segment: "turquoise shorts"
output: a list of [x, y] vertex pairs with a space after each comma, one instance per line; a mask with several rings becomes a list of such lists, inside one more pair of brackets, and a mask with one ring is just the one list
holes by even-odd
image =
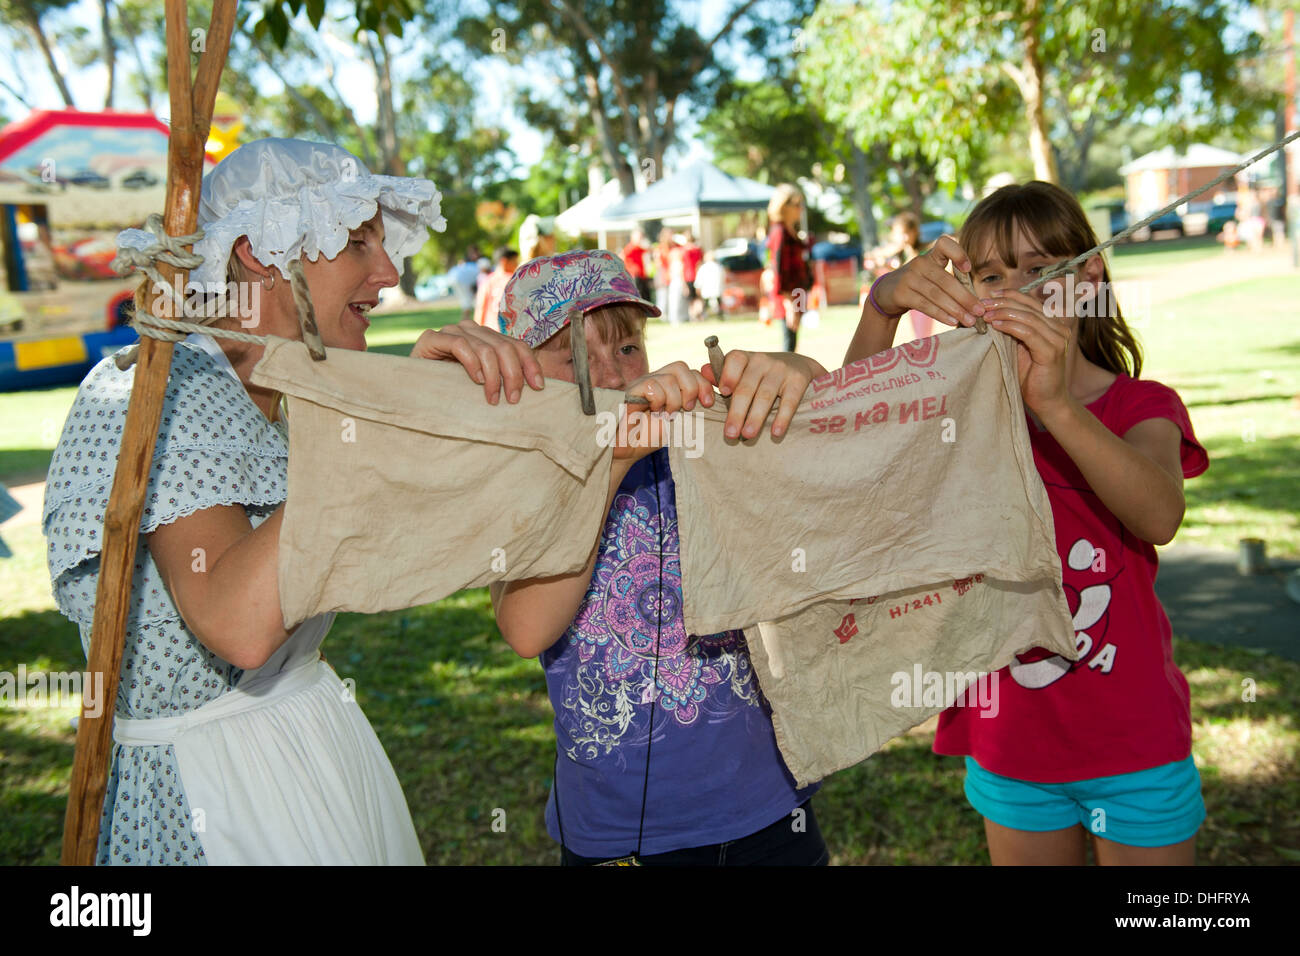
[[1059, 784], [1035, 783], [997, 775], [979, 766], [973, 758], [966, 756], [965, 794], [973, 807], [990, 821], [1011, 829], [1034, 832], [1060, 830], [1079, 824], [1096, 836], [1129, 846], [1156, 847], [1177, 844], [1195, 835], [1206, 815], [1199, 774], [1191, 757], [1144, 771]]

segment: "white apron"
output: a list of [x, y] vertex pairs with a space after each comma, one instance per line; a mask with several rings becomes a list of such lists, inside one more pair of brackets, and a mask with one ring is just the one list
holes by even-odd
[[403, 792], [384, 750], [349, 689], [320, 657], [318, 647], [333, 620], [332, 614], [306, 620], [265, 666], [244, 675], [237, 688], [186, 714], [170, 718], [114, 720], [114, 741], [127, 746], [172, 745], [193, 819], [192, 828], [210, 865], [425, 864]]

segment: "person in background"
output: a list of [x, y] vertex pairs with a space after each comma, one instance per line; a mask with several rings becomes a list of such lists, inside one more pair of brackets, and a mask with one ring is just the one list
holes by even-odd
[[550, 218], [543, 218], [531, 213], [521, 224], [519, 234], [519, 264], [525, 263], [535, 258], [554, 254], [556, 249], [556, 239], [554, 233], [554, 220]]
[[661, 314], [671, 322], [673, 317], [669, 305], [669, 287], [671, 280], [672, 260], [676, 252], [674, 237], [671, 229], [663, 227], [652, 250], [654, 270], [655, 303]]
[[725, 318], [721, 305], [725, 281], [725, 269], [716, 261], [714, 252], [704, 253], [704, 258], [696, 273], [694, 288], [701, 306], [701, 317], [710, 309], [720, 319]]
[[669, 253], [669, 266], [667, 296], [669, 322], [673, 325], [682, 324], [690, 318], [689, 311], [691, 283], [686, 280], [685, 238], [679, 234], [673, 243]]
[[773, 316], [785, 322], [785, 352], [795, 352], [797, 335], [802, 317], [807, 308], [812, 285], [812, 277], [807, 258], [810, 246], [797, 233], [804, 205], [803, 196], [796, 185], [782, 184], [777, 186], [768, 206], [769, 228], [767, 243], [772, 280], [770, 296]]
[[1286, 202], [1281, 190], [1276, 188], [1271, 188], [1265, 192], [1263, 205], [1271, 236], [1273, 247], [1278, 248], [1286, 243]]
[[450, 270], [449, 275], [456, 290], [462, 321], [472, 319], [473, 315], [479, 270], [478, 261], [479, 255], [476, 247], [471, 246], [466, 252], [465, 257], [461, 262]]
[[698, 269], [703, 259], [703, 251], [694, 238], [692, 231], [688, 229], [683, 234], [681, 246], [682, 269], [688, 303], [688, 312], [691, 320], [698, 320], [703, 312], [703, 305], [699, 300], [695, 286]]
[[1237, 233], [1241, 240], [1252, 253], [1260, 253], [1263, 249], [1265, 222], [1262, 205], [1258, 193], [1252, 186], [1243, 191], [1239, 191], [1236, 217], [1238, 225]]
[[652, 295], [652, 289], [647, 269], [646, 258], [648, 247], [643, 230], [638, 227], [633, 229], [629, 241], [621, 251], [623, 261], [637, 288], [639, 297], [650, 301]]
[[474, 318], [478, 325], [496, 329], [497, 313], [502, 292], [518, 265], [519, 260], [518, 253], [510, 247], [499, 247], [495, 253], [496, 267], [479, 286]]
[[[872, 252], [864, 265], [878, 277], [888, 271], [902, 267], [924, 251], [924, 246], [920, 238], [920, 224], [916, 213], [908, 211], [896, 215], [891, 221], [890, 241]], [[907, 314], [912, 325], [914, 338], [924, 338], [934, 334], [935, 321], [923, 312], [913, 309]]]

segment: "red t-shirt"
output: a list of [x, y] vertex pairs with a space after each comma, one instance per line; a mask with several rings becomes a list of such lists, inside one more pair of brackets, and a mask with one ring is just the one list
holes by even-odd
[[811, 272], [804, 257], [808, 246], [778, 222], [772, 226], [767, 239], [767, 246], [770, 251], [769, 266], [773, 274], [772, 296], [776, 297], [789, 296], [797, 289], [808, 291], [812, 283]]
[[[1030, 419], [1029, 428], [1035, 463], [1049, 495], [1068, 604], [1073, 615], [1080, 660], [1074, 664], [1038, 648], [1018, 656], [1018, 663], [997, 673], [997, 716], [982, 717], [979, 708], [953, 707], [941, 714], [934, 744], [935, 753], [972, 756], [983, 768], [999, 775], [1041, 783], [1063, 783], [1145, 770], [1187, 758], [1191, 746], [1190, 700], [1187, 682], [1172, 659], [1170, 623], [1153, 589], [1158, 565], [1155, 548], [1126, 529], [1089, 488], [1074, 463], [1047, 430], [1040, 430]], [[1176, 392], [1161, 384], [1120, 374], [1104, 395], [1086, 407], [1109, 429], [1120, 436], [1145, 419], [1167, 418], [1182, 431], [1181, 458], [1184, 477], [1196, 477], [1208, 468], [1208, 454], [1195, 438], [1188, 414]]]
[[646, 278], [646, 271], [644, 259], [645, 251], [641, 245], [629, 242], [622, 250], [622, 256], [629, 274], [634, 278]]
[[683, 247], [682, 255], [683, 263], [683, 273], [685, 281], [693, 284], [697, 276], [699, 266], [703, 259], [703, 249], [696, 245], [692, 244]]

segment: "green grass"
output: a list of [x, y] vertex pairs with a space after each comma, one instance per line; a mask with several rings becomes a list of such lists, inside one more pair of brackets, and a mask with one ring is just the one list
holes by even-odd
[[[552, 716], [540, 667], [510, 653], [496, 630], [486, 592], [478, 589], [401, 613], [341, 616], [323, 649], [341, 676], [355, 678], [357, 695], [397, 769], [430, 863], [549, 863], [556, 855], [541, 818], [553, 767]], [[1300, 332], [1293, 320], [1300, 275], [1236, 284], [1163, 303], [1139, 333], [1147, 352], [1146, 375], [1176, 387], [1188, 405], [1198, 435], [1211, 451], [1211, 470], [1187, 484], [1188, 514], [1178, 540], [1229, 548], [1248, 533], [1267, 538], [1271, 554], [1300, 556], [1295, 477], [1300, 468]], [[1195, 754], [1210, 815], [1199, 839], [1200, 861], [1208, 863], [1293, 863], [1300, 860], [1300, 737], [1300, 665], [1267, 655], [1178, 640], [1175, 654], [1192, 687]], [[931, 734], [924, 726], [892, 742], [874, 758], [828, 780], [814, 803], [835, 863], [985, 863], [982, 827], [962, 795], [962, 762], [930, 753]], [[56, 863], [73, 748], [72, 708], [0, 708], [0, 863]], [[32, 524], [0, 529], [16, 556], [0, 563], [0, 670], [77, 670], [85, 666], [76, 629], [52, 609], [40, 530]], [[0, 479], [44, 468], [74, 389], [0, 395]], [[680, 359], [698, 367], [705, 359], [703, 336], [719, 334], [724, 348], [779, 349], [780, 329], [750, 320], [650, 327], [648, 349], [653, 365]], [[405, 355], [421, 329], [456, 320], [455, 309], [376, 317], [369, 338], [377, 349]], [[801, 333], [800, 346], [828, 367], [837, 365], [858, 318], [852, 306], [824, 310], [820, 328]], [[1157, 246], [1121, 249], [1116, 278], [1157, 273], [1175, 257], [1203, 255], [1208, 268], [1223, 268], [1217, 248], [1163, 249]], [[1249, 677], [1258, 688], [1255, 702], [1242, 701], [1242, 681]], [[505, 811], [505, 833], [491, 827], [497, 809]]]
[[1171, 318], [1155, 318], [1139, 331], [1147, 356], [1143, 374], [1175, 388], [1188, 407], [1197, 436], [1210, 453], [1210, 471], [1184, 485], [1189, 507], [1177, 540], [1223, 548], [1235, 548], [1240, 537], [1263, 537], [1272, 555], [1300, 557], [1300, 529], [1297, 474], [1300, 470], [1300, 330], [1295, 321], [1295, 303], [1300, 300], [1300, 274], [1230, 285], [1167, 303]]
[[[406, 794], [429, 863], [554, 863], [557, 851], [544, 830], [542, 812], [553, 769], [551, 713], [541, 669], [510, 652], [496, 630], [486, 592], [480, 588], [422, 608], [373, 616], [341, 615], [326, 644], [327, 657], [341, 676], [355, 678], [357, 697], [389, 754]], [[1300, 848], [1300, 737], [1294, 721], [1300, 705], [1300, 665], [1265, 655], [1178, 640], [1175, 653], [1192, 686], [1195, 758], [1202, 772], [1209, 819], [1199, 839], [1202, 862], [1270, 864], [1294, 863]], [[930, 753], [931, 733], [923, 727], [891, 742], [869, 761], [829, 778], [814, 804], [835, 863], [986, 863], [981, 822], [962, 796], [963, 761]], [[5, 767], [0, 802], [0, 864], [56, 863], [74, 738], [69, 722], [75, 709], [0, 709], [0, 759]], [[0, 620], [0, 669], [74, 670], [83, 666], [76, 629], [53, 611], [28, 610]], [[1256, 683], [1257, 700], [1241, 701], [1243, 678]], [[492, 829], [499, 809], [505, 813], [505, 832]]]
[[371, 328], [367, 332], [368, 350], [391, 354], [408, 355], [412, 344], [424, 330], [458, 322], [460, 317], [460, 310], [454, 307], [386, 314], [373, 315]]
[[1107, 254], [1114, 265], [1117, 279], [1122, 278], [1126, 271], [1136, 268], [1149, 268], [1191, 262], [1211, 257], [1221, 257], [1224, 252], [1223, 245], [1208, 235], [1141, 242], [1123, 243], [1110, 247]]
[[10, 485], [42, 480], [48, 470], [51, 453], [56, 444], [77, 390], [75, 386], [17, 392], [0, 393], [0, 464], [0, 481]]

